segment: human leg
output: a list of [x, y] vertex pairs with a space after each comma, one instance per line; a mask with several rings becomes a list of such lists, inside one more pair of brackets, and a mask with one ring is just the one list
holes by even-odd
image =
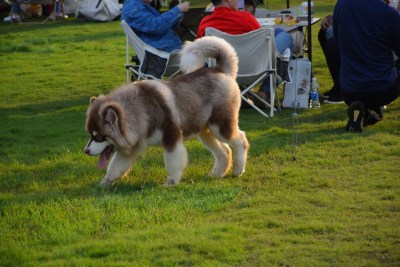
[[21, 13], [21, 9], [19, 4], [14, 4], [13, 3], [12, 8], [13, 13], [20, 14]]
[[342, 98], [340, 92], [341, 91], [339, 83], [340, 61], [340, 52], [338, 46], [333, 38], [331, 31], [332, 27], [331, 26], [326, 30], [321, 29], [318, 33], [318, 39], [322, 50], [324, 54], [327, 65], [333, 81], [333, 87], [329, 91], [324, 93], [322, 97], [327, 99], [324, 103], [342, 103]]
[[[291, 51], [293, 50], [293, 37], [288, 33], [284, 30], [280, 28], [276, 28], [274, 31], [275, 41], [275, 45], [276, 49], [280, 54], [284, 54], [285, 50], [288, 49]], [[269, 75], [262, 83], [260, 87], [260, 91], [264, 93], [264, 95], [269, 95], [270, 91], [269, 87], [270, 87]], [[260, 95], [260, 97], [265, 98], [265, 99], [267, 98]]]
[[12, 21], [20, 21], [21, 19], [21, 9], [19, 4], [12, 4], [11, 8], [11, 12], [10, 16], [5, 17], [3, 20], [7, 22]]
[[350, 104], [348, 111], [348, 120], [347, 124], [345, 128], [346, 131], [355, 132], [362, 132], [363, 130], [364, 122], [365, 110], [365, 106], [362, 102], [356, 101], [355, 101]]
[[274, 36], [275, 34], [275, 44], [277, 51], [281, 54], [283, 54], [286, 49], [289, 48], [292, 52], [293, 48], [293, 38], [290, 34], [283, 30], [279, 28], [278, 27], [275, 31]]
[[[354, 103], [361, 103], [364, 107], [364, 114], [361, 127], [361, 132], [363, 126], [372, 125], [378, 122], [383, 119], [383, 106], [387, 105], [394, 101], [398, 97], [400, 96], [400, 76], [395, 84], [388, 90], [383, 92], [361, 93], [352, 93], [345, 91], [341, 92], [345, 101], [349, 106], [349, 123], [352, 115], [351, 112], [351, 108]], [[346, 131], [348, 128], [346, 125]]]

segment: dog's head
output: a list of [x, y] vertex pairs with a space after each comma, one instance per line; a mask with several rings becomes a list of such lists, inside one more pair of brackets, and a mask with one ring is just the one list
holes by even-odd
[[90, 101], [90, 106], [87, 112], [86, 129], [90, 136], [89, 141], [84, 149], [85, 153], [91, 156], [101, 155], [97, 166], [102, 169], [106, 166], [109, 159], [115, 150], [120, 150], [126, 148], [126, 147], [123, 131], [123, 127], [120, 125], [123, 118], [123, 112], [119, 105], [113, 102], [107, 101], [106, 96], [99, 96], [98, 98], [92, 97]]

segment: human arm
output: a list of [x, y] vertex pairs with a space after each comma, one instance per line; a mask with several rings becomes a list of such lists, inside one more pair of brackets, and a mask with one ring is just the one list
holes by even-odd
[[339, 23], [339, 19], [341, 7], [341, 0], [338, 0], [335, 6], [334, 11], [332, 17], [332, 22], [331, 20], [332, 26], [332, 28], [334, 39], [338, 44], [339, 36], [338, 27]]
[[190, 6], [190, 2], [185, 2], [181, 3], [177, 5], [181, 12], [186, 12], [188, 11]]
[[333, 17], [330, 15], [329, 15], [324, 18], [323, 19], [321, 22], [321, 29], [324, 31], [326, 31], [332, 24]]
[[126, 21], [129, 26], [135, 30], [151, 34], [158, 34], [162, 33], [175, 26], [179, 22], [182, 17], [182, 12], [186, 12], [189, 8], [189, 3], [187, 2], [182, 3], [167, 11], [161, 14], [150, 6], [146, 4], [141, 4], [137, 2], [129, 1], [124, 6], [122, 10], [122, 18]]

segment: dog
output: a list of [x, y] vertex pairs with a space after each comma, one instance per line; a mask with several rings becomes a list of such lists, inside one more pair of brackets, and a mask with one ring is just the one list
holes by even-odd
[[[235, 51], [229, 43], [217, 37], [204, 37], [191, 42], [186, 42], [181, 52], [180, 66], [183, 74], [167, 80], [145, 80], [129, 84], [111, 91], [109, 95], [102, 95], [91, 98], [89, 107], [87, 111], [86, 130], [90, 135], [90, 139], [83, 151], [90, 156], [99, 156], [98, 168], [103, 169], [111, 158], [106, 174], [100, 184], [101, 187], [110, 186], [114, 184], [116, 180], [128, 172], [140, 153], [144, 152], [147, 146], [155, 145], [163, 147], [165, 167], [167, 172], [167, 178], [164, 185], [171, 186], [179, 183], [188, 162], [187, 152], [184, 144], [185, 140], [195, 137], [213, 154], [215, 162], [211, 172], [211, 176], [224, 177], [230, 169], [232, 164], [232, 154], [230, 145], [233, 149], [233, 176], [240, 176], [245, 170], [249, 144], [244, 132], [239, 129], [238, 120], [241, 101], [240, 92], [236, 79], [238, 68], [238, 59]], [[215, 58], [217, 64], [213, 67], [205, 67], [206, 58]]]

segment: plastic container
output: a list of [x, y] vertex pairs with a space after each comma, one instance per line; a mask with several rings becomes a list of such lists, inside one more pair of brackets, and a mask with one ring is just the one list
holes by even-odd
[[[308, 2], [302, 2], [301, 6], [302, 8], [302, 14], [303, 16], [307, 16], [308, 14]], [[312, 0], [311, 2], [311, 15], [313, 15], [314, 9], [314, 4]]]
[[310, 100], [309, 107], [312, 108], [320, 108], [319, 95], [319, 85], [317, 81], [317, 78], [312, 78], [311, 88], [310, 95]]

